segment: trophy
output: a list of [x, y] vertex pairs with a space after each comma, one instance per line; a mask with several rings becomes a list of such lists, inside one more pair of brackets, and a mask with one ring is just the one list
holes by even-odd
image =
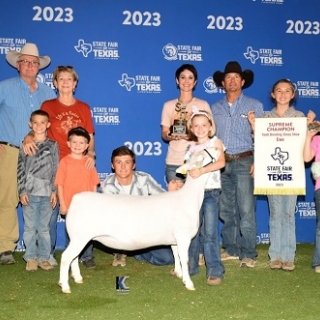
[[187, 134], [187, 121], [186, 119], [187, 113], [186, 109], [187, 105], [183, 105], [180, 101], [178, 101], [175, 106], [175, 111], [180, 113], [180, 115], [179, 119], [175, 119], [170, 129], [170, 134], [175, 135], [183, 135]]
[[320, 123], [319, 121], [315, 121], [309, 124], [308, 125], [308, 130], [311, 131], [320, 131]]

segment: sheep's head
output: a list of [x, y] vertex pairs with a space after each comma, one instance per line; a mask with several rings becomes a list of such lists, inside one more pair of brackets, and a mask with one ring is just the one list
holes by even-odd
[[188, 161], [177, 169], [176, 172], [182, 174], [187, 174], [187, 171], [196, 168], [204, 167], [217, 160], [220, 154], [220, 150], [216, 148], [213, 147], [211, 148], [204, 149], [192, 155]]

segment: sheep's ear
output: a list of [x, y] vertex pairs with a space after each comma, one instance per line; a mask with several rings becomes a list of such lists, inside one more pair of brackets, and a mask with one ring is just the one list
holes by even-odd
[[187, 169], [188, 171], [187, 166], [187, 164], [185, 164], [176, 169], [176, 172], [181, 174], [186, 175], [187, 173]]

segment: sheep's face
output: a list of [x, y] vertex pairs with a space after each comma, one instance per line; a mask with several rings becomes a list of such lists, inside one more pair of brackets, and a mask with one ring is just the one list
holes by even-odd
[[176, 170], [177, 173], [183, 174], [187, 174], [187, 171], [195, 168], [199, 168], [204, 167], [217, 160], [220, 154], [220, 151], [216, 148], [212, 147], [212, 148], [205, 149], [200, 151], [196, 153], [191, 156], [190, 160]]

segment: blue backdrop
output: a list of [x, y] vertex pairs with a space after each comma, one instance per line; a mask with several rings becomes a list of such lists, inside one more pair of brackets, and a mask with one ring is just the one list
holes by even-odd
[[[231, 60], [238, 60], [243, 68], [254, 70], [255, 82], [244, 93], [262, 101], [266, 110], [271, 110], [270, 91], [273, 83], [281, 78], [287, 78], [294, 82], [298, 91], [297, 108], [306, 113], [310, 108], [317, 113], [319, 100], [320, 2], [316, 0], [223, 0], [178, 0], [170, 1], [152, 0], [121, 1], [81, 0], [18, 0], [14, 1], [2, 0], [0, 14], [0, 80], [15, 76], [18, 72], [5, 61], [5, 54], [11, 49], [18, 50], [27, 42], [37, 43], [41, 55], [49, 55], [52, 59], [51, 65], [39, 73], [39, 80], [52, 87], [52, 72], [58, 65], [69, 65], [74, 66], [80, 78], [76, 93], [77, 98], [88, 103], [91, 107], [96, 133], [97, 168], [102, 180], [110, 171], [110, 157], [112, 149], [124, 144], [130, 147], [137, 154], [137, 169], [151, 173], [165, 188], [164, 175], [164, 165], [167, 146], [161, 139], [160, 119], [163, 103], [178, 96], [174, 75], [176, 69], [184, 63], [192, 63], [197, 67], [199, 77], [195, 95], [212, 103], [223, 97], [224, 93], [212, 82], [212, 73], [217, 70], [223, 70], [226, 63]], [[307, 196], [299, 198], [296, 210], [297, 242], [313, 242], [315, 230], [315, 211], [313, 193], [313, 183], [307, 167]], [[257, 242], [269, 242], [268, 209], [265, 197], [259, 197], [257, 205]], [[58, 248], [64, 248], [64, 221], [59, 221]], [[22, 235], [23, 223], [19, 209], [20, 230]], [[18, 250], [22, 249], [23, 244], [20, 238]]]

